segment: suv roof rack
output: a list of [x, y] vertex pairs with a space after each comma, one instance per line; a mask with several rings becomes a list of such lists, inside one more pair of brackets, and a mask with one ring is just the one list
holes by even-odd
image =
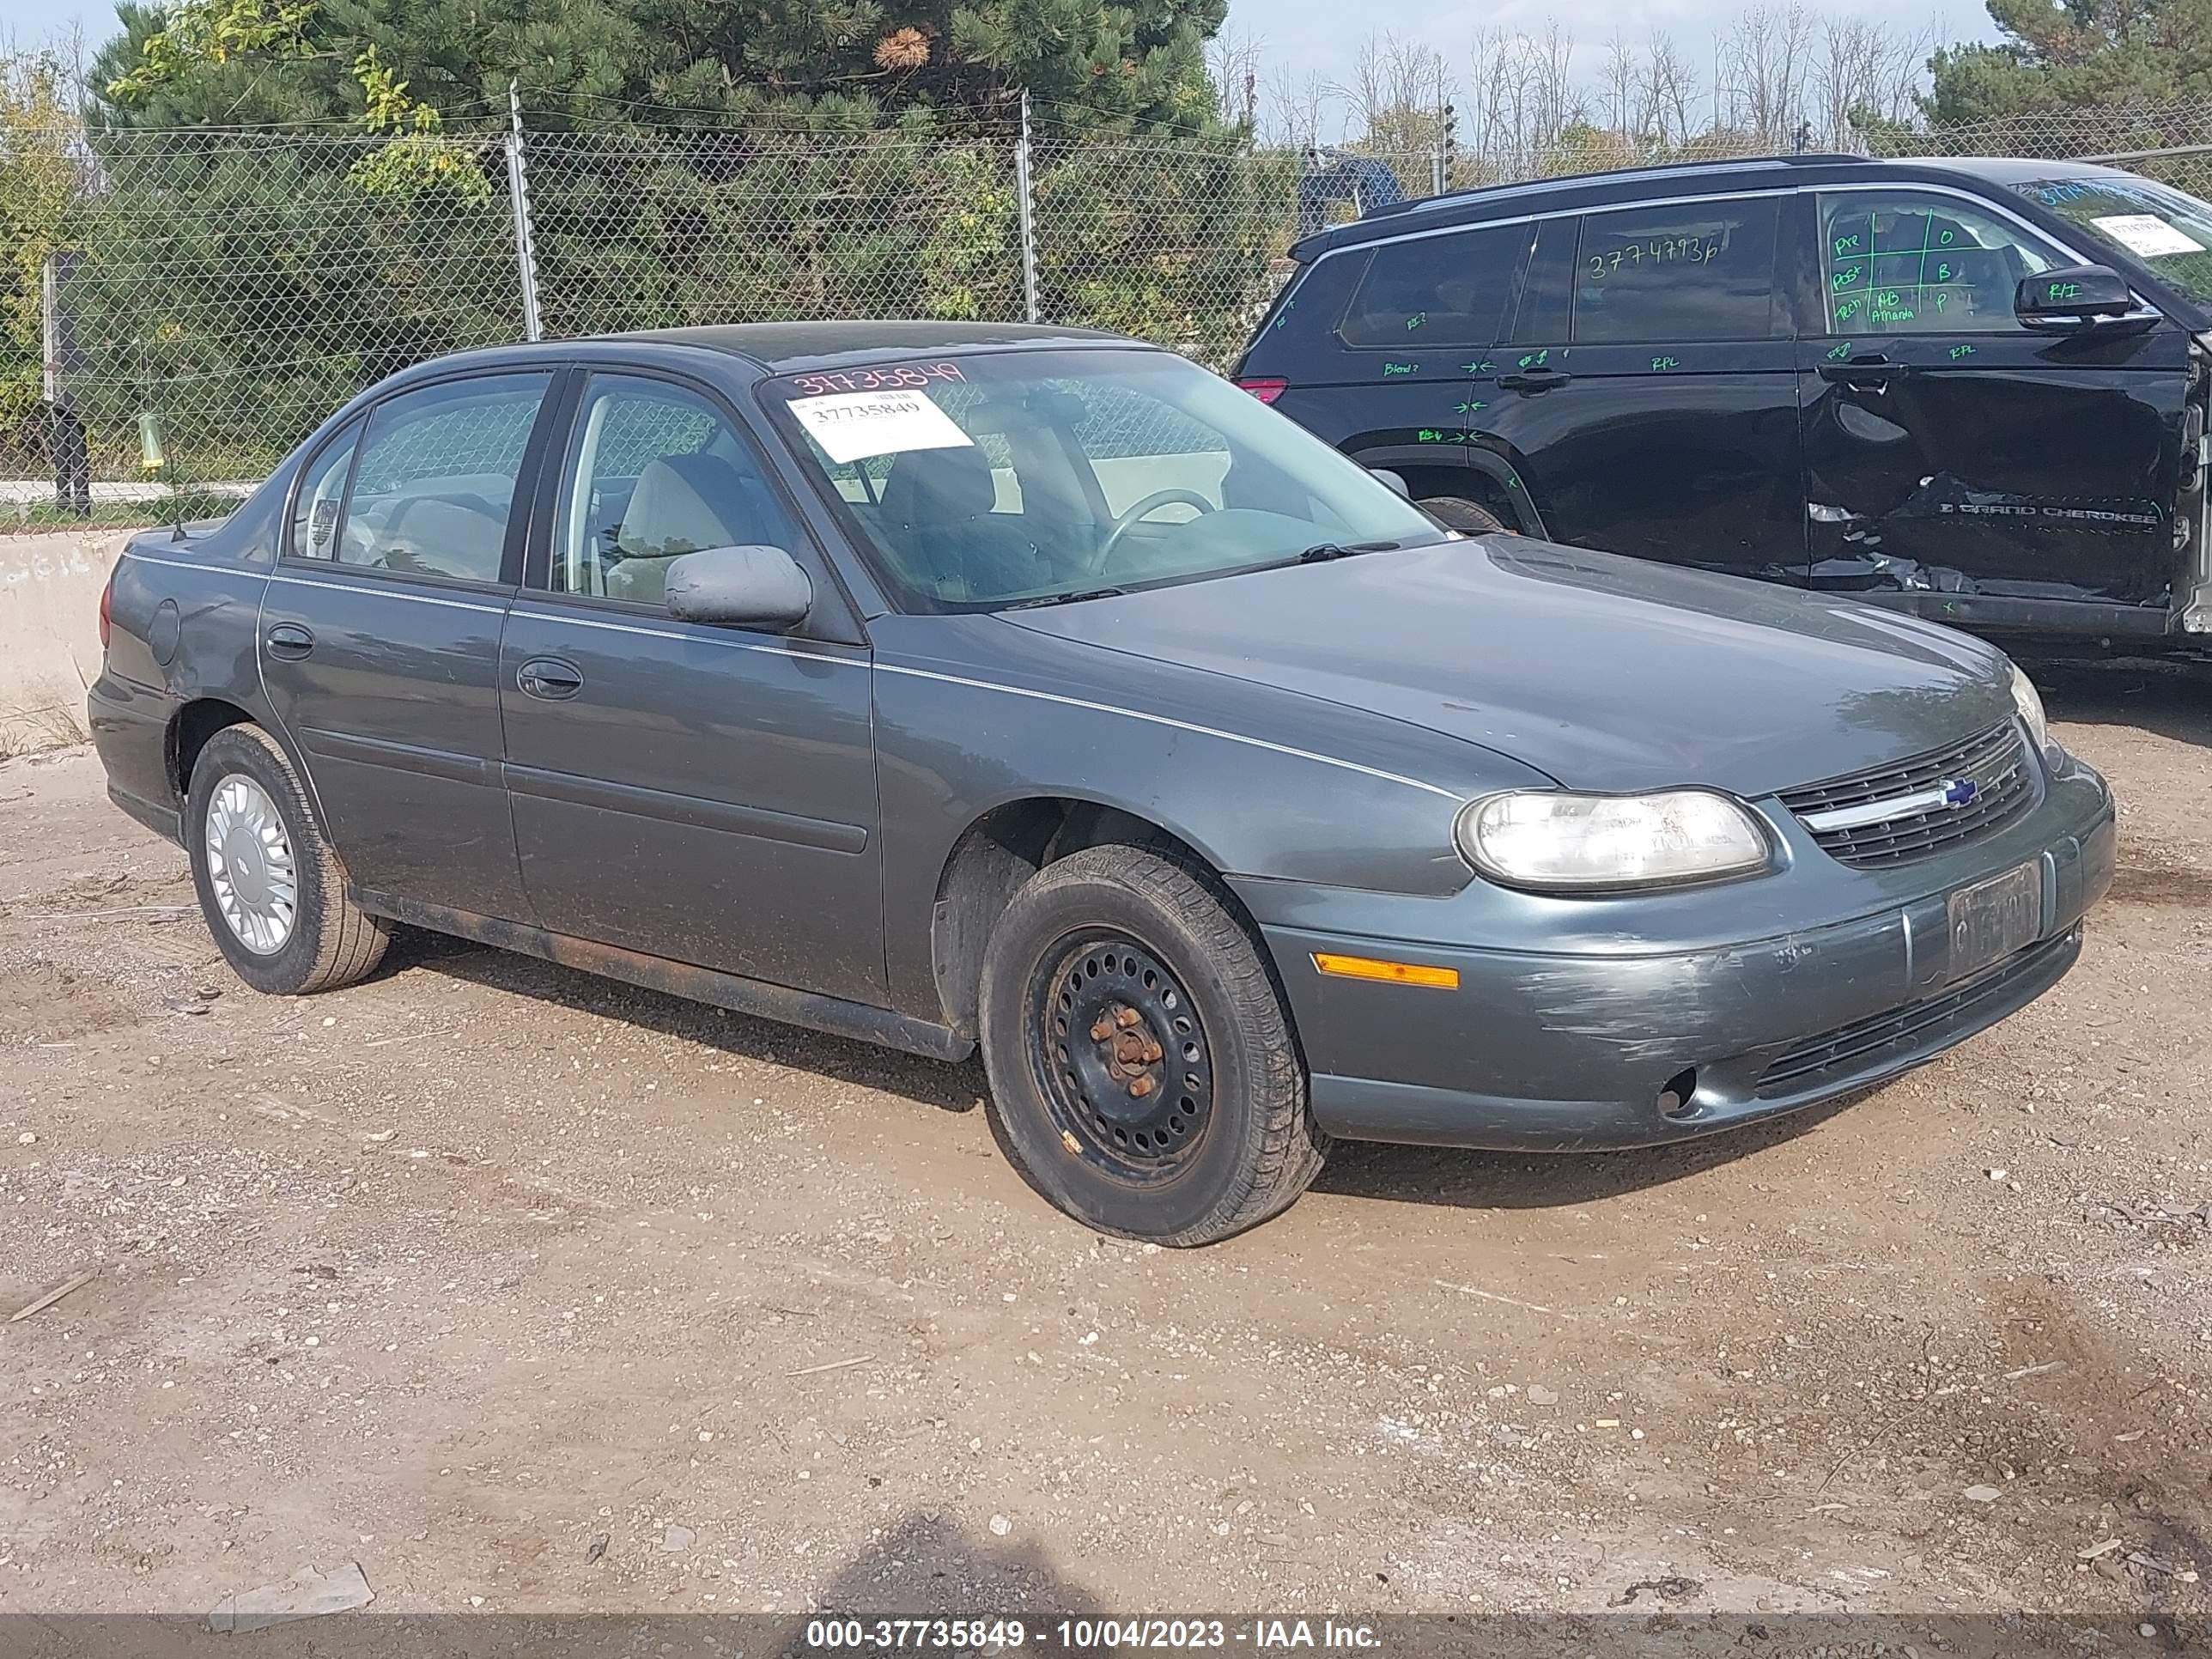
[[1448, 202], [1458, 202], [1486, 196], [1528, 193], [1602, 179], [1630, 179], [1682, 172], [1727, 173], [1797, 166], [1814, 166], [1868, 161], [1869, 157], [1838, 152], [1778, 155], [1766, 156], [1686, 160], [1595, 170], [1583, 173], [1474, 186], [1376, 207], [1362, 216], [1364, 221], [1401, 214]]

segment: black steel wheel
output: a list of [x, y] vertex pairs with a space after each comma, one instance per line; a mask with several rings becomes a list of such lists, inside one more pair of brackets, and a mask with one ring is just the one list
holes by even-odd
[[1213, 1079], [1206, 1036], [1189, 991], [1150, 951], [1120, 933], [1106, 930], [1080, 937], [1033, 980], [1029, 1023], [1032, 1066], [1055, 1125], [1081, 1143], [1084, 1157], [1133, 1182], [1158, 1178], [1196, 1152], [1212, 1113]]
[[1328, 1142], [1311, 1121], [1304, 1068], [1282, 998], [1253, 933], [1209, 873], [1164, 849], [1118, 845], [1086, 848], [1046, 866], [1018, 891], [994, 927], [986, 954], [980, 1003], [989, 1119], [997, 1140], [1023, 1178], [1065, 1212], [1102, 1231], [1178, 1246], [1210, 1243], [1248, 1228], [1287, 1207], [1318, 1173]]

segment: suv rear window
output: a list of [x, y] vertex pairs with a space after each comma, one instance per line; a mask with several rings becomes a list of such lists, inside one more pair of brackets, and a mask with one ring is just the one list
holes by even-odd
[[1386, 243], [1376, 247], [1338, 331], [1347, 345], [1384, 347], [1423, 343], [1485, 345], [1495, 343], [1518, 266], [1531, 241], [1531, 226], [1523, 222]]
[[1776, 331], [1774, 272], [1778, 198], [1725, 199], [1589, 215], [1582, 222], [1576, 278], [1571, 338], [1577, 343], [1719, 341], [1765, 339]]

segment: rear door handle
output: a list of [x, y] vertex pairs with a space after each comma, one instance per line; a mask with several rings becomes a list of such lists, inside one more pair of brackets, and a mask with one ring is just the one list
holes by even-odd
[[584, 678], [580, 669], [563, 659], [542, 658], [526, 660], [517, 670], [516, 681], [519, 690], [532, 696], [547, 700], [564, 700], [574, 696], [583, 688]]
[[1885, 356], [1870, 355], [1843, 362], [1825, 362], [1819, 366], [1822, 379], [1855, 389], [1878, 392], [1886, 391], [1890, 383], [1907, 374], [1910, 365], [1889, 362]]
[[1547, 368], [1507, 374], [1498, 377], [1497, 384], [1502, 388], [1534, 394], [1569, 382], [1573, 377], [1568, 373]]
[[315, 643], [312, 631], [302, 626], [291, 623], [278, 623], [270, 628], [264, 636], [266, 648], [270, 656], [285, 659], [298, 659], [308, 655]]

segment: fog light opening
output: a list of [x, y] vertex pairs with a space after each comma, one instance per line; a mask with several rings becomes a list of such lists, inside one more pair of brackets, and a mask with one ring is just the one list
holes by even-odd
[[1698, 1079], [1695, 1068], [1687, 1068], [1666, 1081], [1656, 1098], [1660, 1115], [1671, 1121], [1680, 1121], [1695, 1118], [1700, 1113], [1694, 1101]]

